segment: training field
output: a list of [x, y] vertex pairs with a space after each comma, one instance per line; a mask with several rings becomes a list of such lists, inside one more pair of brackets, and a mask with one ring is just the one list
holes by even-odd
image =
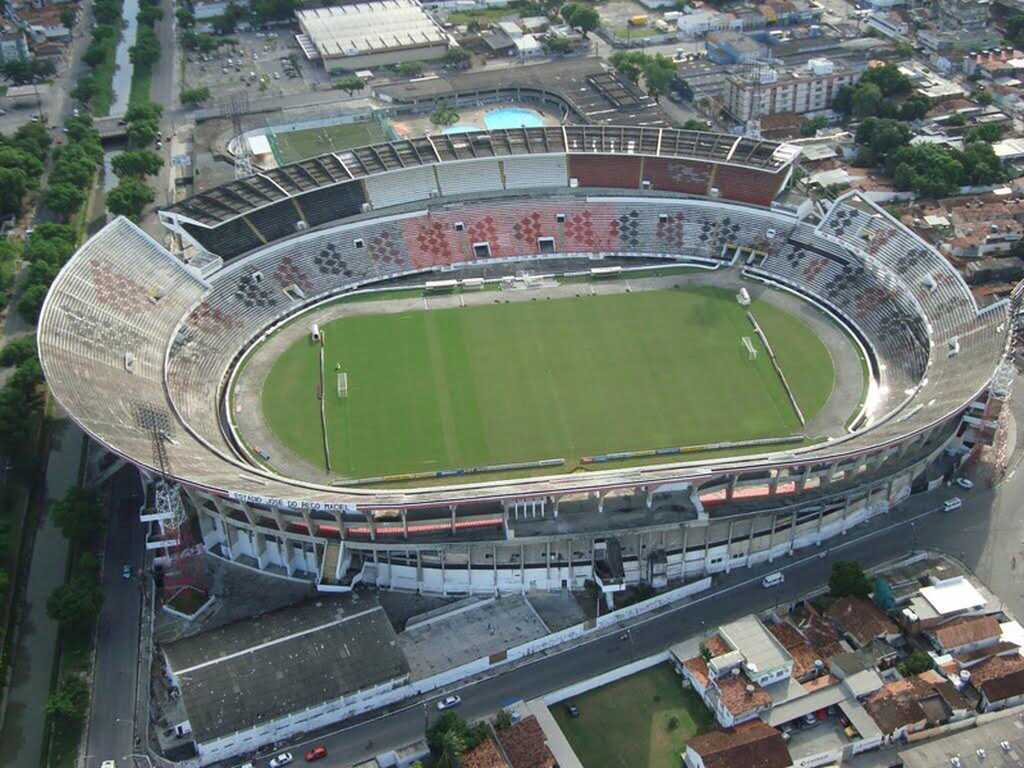
[[[333, 473], [354, 478], [483, 466], [563, 457], [570, 472], [584, 455], [788, 436], [802, 431], [781, 381], [733, 293], [714, 287], [689, 288], [344, 317], [325, 326], [325, 407]], [[307, 337], [289, 347], [274, 363], [263, 386], [262, 405], [265, 420], [281, 442], [316, 466], [325, 465], [320, 415], [318, 346]], [[823, 407], [832, 389], [834, 373], [829, 350], [802, 321], [763, 300], [751, 305], [808, 420]], [[338, 398], [335, 368], [339, 364], [348, 377], [348, 396]], [[741, 339], [748, 336], [758, 352], [753, 361]]]
[[[551, 707], [552, 713], [580, 761], [588, 768], [678, 768], [681, 764], [680, 755], [690, 739], [711, 729], [714, 725], [712, 714], [695, 693], [682, 688], [679, 675], [666, 663], [630, 676]], [[579, 718], [570, 717], [566, 708], [571, 703], [579, 708]]]
[[341, 124], [312, 129], [275, 133], [272, 142], [275, 147], [275, 155], [279, 164], [286, 164], [329, 152], [386, 141], [387, 137], [381, 125], [376, 120], [346, 124]]

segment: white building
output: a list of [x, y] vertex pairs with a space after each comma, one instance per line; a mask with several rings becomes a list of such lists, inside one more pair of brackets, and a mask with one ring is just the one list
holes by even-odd
[[837, 66], [828, 59], [812, 59], [803, 67], [781, 72], [773, 68], [763, 67], [752, 73], [735, 74], [728, 77], [725, 98], [726, 109], [737, 121], [744, 122], [761, 117], [786, 113], [802, 114], [822, 111], [829, 109], [838, 90], [845, 85], [852, 85], [859, 80], [861, 71], [849, 67]]
[[712, 10], [700, 10], [682, 16], [677, 20], [678, 38], [686, 40], [698, 39], [709, 32], [729, 29], [732, 21], [731, 15]]
[[296, 11], [301, 33], [298, 40], [308, 58], [319, 58], [329, 71], [352, 71], [400, 63], [440, 58], [446, 53], [451, 42], [449, 37], [416, 0], [377, 0], [371, 2]]

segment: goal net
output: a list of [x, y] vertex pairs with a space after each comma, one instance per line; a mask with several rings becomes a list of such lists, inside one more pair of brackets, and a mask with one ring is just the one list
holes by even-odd
[[338, 371], [336, 375], [337, 377], [337, 394], [338, 398], [343, 398], [347, 397], [348, 384], [347, 373]]
[[757, 358], [757, 351], [750, 337], [744, 336], [742, 339], [742, 343], [747, 352], [748, 358], [751, 361]]

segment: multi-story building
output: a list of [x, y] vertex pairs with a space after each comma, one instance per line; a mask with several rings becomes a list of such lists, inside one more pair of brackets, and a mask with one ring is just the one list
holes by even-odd
[[918, 31], [918, 40], [928, 51], [938, 53], [963, 52], [988, 48], [999, 45], [1000, 37], [991, 24], [989, 0], [935, 0], [935, 22], [933, 27]]
[[727, 110], [737, 121], [746, 122], [764, 116], [786, 113], [804, 114], [828, 109], [842, 86], [855, 84], [860, 76], [860, 70], [845, 66], [838, 66], [828, 59], [811, 59], [805, 66], [783, 71], [767, 66], [754, 67], [745, 72], [730, 75], [727, 81], [725, 104]]
[[0, 63], [5, 63], [13, 61], [23, 61], [29, 59], [31, 54], [29, 50], [25, 33], [21, 30], [7, 30], [0, 33]]

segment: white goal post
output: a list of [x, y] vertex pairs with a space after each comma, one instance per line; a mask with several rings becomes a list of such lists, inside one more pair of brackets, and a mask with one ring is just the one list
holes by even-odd
[[757, 351], [755, 347], [752, 342], [751, 338], [747, 336], [742, 336], [742, 345], [746, 348], [748, 355], [748, 359], [752, 361], [757, 358]]
[[340, 399], [347, 397], [348, 385], [347, 372], [342, 371], [340, 363], [336, 366], [337, 396]]

